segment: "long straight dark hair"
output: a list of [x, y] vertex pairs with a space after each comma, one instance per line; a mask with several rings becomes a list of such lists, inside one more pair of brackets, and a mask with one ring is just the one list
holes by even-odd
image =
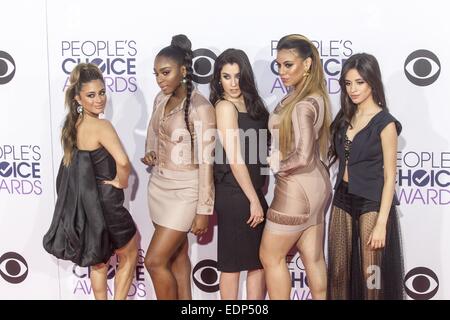
[[245, 52], [239, 49], [230, 48], [221, 53], [215, 61], [213, 75], [210, 84], [210, 102], [214, 105], [220, 100], [224, 99], [224, 91], [220, 83], [221, 73], [223, 67], [227, 64], [238, 64], [240, 72], [239, 79], [239, 86], [243, 96], [247, 113], [253, 119], [257, 120], [263, 118], [268, 118], [269, 114], [262, 99], [261, 98], [258, 93], [253, 71], [248, 57]]
[[336, 147], [335, 142], [340, 130], [347, 125], [351, 127], [351, 121], [354, 116], [357, 109], [357, 105], [353, 103], [351, 99], [347, 93], [345, 81], [346, 75], [351, 69], [355, 69], [363, 79], [371, 87], [373, 100], [384, 110], [388, 111], [382, 80], [380, 68], [377, 60], [373, 55], [365, 53], [359, 53], [350, 57], [343, 65], [339, 82], [341, 91], [340, 98], [341, 107], [330, 127], [331, 142], [328, 154], [329, 164], [330, 167], [337, 159]]

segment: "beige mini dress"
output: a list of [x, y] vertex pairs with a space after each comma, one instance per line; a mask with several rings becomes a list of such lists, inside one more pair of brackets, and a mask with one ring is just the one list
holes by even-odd
[[[309, 96], [297, 103], [292, 112], [292, 125], [294, 137], [291, 151], [285, 159], [281, 160], [275, 183], [274, 197], [267, 214], [266, 228], [275, 233], [300, 232], [311, 226], [323, 223], [325, 212], [331, 198], [331, 185], [327, 169], [320, 159], [319, 148], [319, 132], [324, 122], [324, 102], [321, 96]], [[272, 140], [277, 138], [280, 119], [279, 113], [284, 104], [280, 103], [271, 114], [269, 120], [269, 126], [272, 136]], [[277, 141], [272, 141], [272, 154], [278, 145]]]

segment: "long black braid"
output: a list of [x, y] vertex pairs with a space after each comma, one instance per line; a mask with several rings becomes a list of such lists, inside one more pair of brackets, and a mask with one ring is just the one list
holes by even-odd
[[193, 79], [193, 75], [192, 62], [193, 58], [192, 51], [187, 51], [186, 49], [185, 54], [184, 64], [186, 68], [186, 78], [185, 76], [186, 84], [185, 82], [186, 88], [186, 98], [184, 107], [185, 115], [185, 123], [191, 137], [191, 145], [193, 145], [193, 134], [189, 125], [189, 109], [191, 101], [191, 96], [194, 88]]

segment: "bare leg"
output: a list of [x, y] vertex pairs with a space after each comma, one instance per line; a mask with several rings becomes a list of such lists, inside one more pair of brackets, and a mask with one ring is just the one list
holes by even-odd
[[254, 270], [249, 270], [247, 274], [247, 280], [246, 284], [247, 288], [247, 300], [264, 300], [266, 293], [265, 278], [264, 269], [256, 269]]
[[273, 233], [266, 228], [263, 233], [260, 249], [260, 258], [265, 270], [266, 283], [270, 299], [275, 300], [289, 300], [291, 291], [291, 279], [286, 262], [286, 257], [289, 251], [298, 240], [302, 232], [295, 232], [283, 234]]
[[95, 300], [107, 300], [107, 278], [108, 264], [101, 263], [90, 267], [90, 276], [91, 284], [94, 294]]
[[138, 251], [137, 238], [136, 233], [131, 240], [123, 247], [116, 250], [117, 255], [119, 260], [119, 264], [118, 268], [116, 272], [114, 283], [114, 300], [125, 300], [127, 297], [133, 278], [137, 262]]
[[220, 295], [222, 300], [238, 300], [239, 282], [240, 272], [221, 272], [220, 275], [220, 280], [219, 284], [220, 290]]
[[378, 216], [378, 212], [368, 212], [360, 215], [360, 242], [362, 263], [361, 264], [365, 287], [364, 288], [364, 299], [373, 300], [382, 299], [381, 292], [381, 273], [382, 249], [372, 250], [367, 244], [370, 236], [376, 224]]
[[158, 299], [169, 299], [173, 300], [178, 299], [178, 287], [176, 279], [170, 268], [171, 262], [174, 255], [186, 239], [186, 232], [183, 232], [170, 229], [157, 225], [155, 225], [155, 230], [148, 248], [144, 262], [145, 265], [151, 277], [157, 298]]
[[327, 285], [327, 279], [326, 266], [323, 251], [324, 223], [312, 226], [305, 230], [303, 232], [297, 243], [297, 247], [300, 253], [301, 259], [305, 267], [305, 269], [309, 282], [309, 286], [313, 299], [318, 300], [322, 300], [326, 299]]
[[328, 244], [328, 299], [335, 300], [346, 300], [350, 298], [351, 257], [352, 247], [352, 218], [350, 214], [337, 207], [333, 207], [329, 223]]
[[178, 299], [183, 300], [192, 300], [191, 281], [191, 264], [190, 259], [188, 255], [188, 250], [189, 248], [187, 236], [186, 236], [182, 244], [175, 254], [171, 263], [171, 270], [174, 276], [177, 283], [178, 293]]

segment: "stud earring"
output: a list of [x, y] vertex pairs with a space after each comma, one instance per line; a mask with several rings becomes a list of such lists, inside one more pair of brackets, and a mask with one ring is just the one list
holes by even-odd
[[78, 105], [77, 109], [76, 110], [78, 114], [82, 114], [83, 112], [83, 106], [82, 105]]
[[187, 81], [186, 77], [183, 77], [183, 79], [181, 81], [182, 84], [186, 84], [187, 82]]

